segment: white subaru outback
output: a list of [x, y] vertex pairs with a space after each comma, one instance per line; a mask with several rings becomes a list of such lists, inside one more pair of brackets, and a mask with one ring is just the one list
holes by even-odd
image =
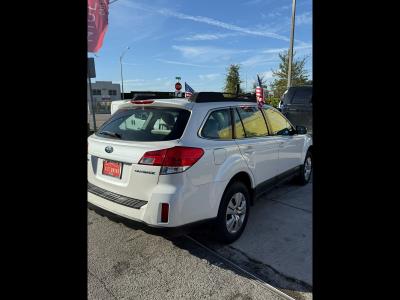
[[296, 176], [303, 185], [309, 182], [312, 169], [312, 139], [300, 125], [296, 129], [282, 114], [271, 106], [265, 105], [260, 110], [253, 99], [226, 98], [220, 93], [203, 92], [195, 94], [189, 99], [140, 100], [122, 104], [116, 113], [94, 134], [88, 138], [88, 201], [94, 206], [129, 219], [141, 222], [153, 227], [178, 227], [203, 221], [213, 221], [220, 241], [231, 243], [242, 234], [249, 216], [250, 205], [254, 198], [280, 182]]

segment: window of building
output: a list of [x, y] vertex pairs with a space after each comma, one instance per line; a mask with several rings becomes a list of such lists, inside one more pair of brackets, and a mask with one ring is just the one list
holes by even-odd
[[93, 89], [92, 92], [93, 95], [101, 95], [101, 90], [99, 89]]
[[110, 96], [116, 96], [117, 95], [116, 90], [110, 90], [108, 91]]

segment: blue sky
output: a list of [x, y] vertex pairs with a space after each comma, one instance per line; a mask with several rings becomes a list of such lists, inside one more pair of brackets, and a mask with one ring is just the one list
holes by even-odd
[[[95, 57], [97, 81], [108, 81], [121, 83], [119, 57], [126, 47], [131, 47], [123, 57], [124, 87], [125, 93], [133, 90], [174, 91], [175, 76], [179, 76], [196, 91], [219, 91], [223, 89], [228, 65], [233, 64], [241, 64], [241, 72], [242, 86], [245, 90], [247, 76], [247, 90], [250, 90], [257, 74], [264, 74], [269, 82], [273, 79], [271, 70], [277, 69], [279, 63], [278, 53], [289, 48], [291, 12], [292, 0], [213, 0], [192, 1], [176, 0], [172, 1], [162, 0], [147, 1], [137, 0], [120, 0], [111, 4], [109, 10], [109, 26], [101, 49], [96, 55], [89, 53], [89, 57]], [[306, 68], [312, 79], [312, 0], [297, 0], [295, 38], [296, 57], [308, 56]]]

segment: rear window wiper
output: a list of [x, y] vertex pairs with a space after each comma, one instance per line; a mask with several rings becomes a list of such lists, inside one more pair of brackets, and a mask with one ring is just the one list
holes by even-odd
[[114, 137], [121, 139], [122, 138], [120, 134], [108, 131], [102, 131], [98, 134], [106, 135]]

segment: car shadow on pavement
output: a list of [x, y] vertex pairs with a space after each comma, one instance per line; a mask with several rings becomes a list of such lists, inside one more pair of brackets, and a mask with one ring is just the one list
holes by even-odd
[[[149, 234], [161, 236], [167, 239], [179, 248], [187, 251], [192, 255], [216, 267], [225, 269], [252, 280], [257, 280], [250, 274], [253, 274], [263, 281], [291, 296], [296, 299], [310, 299], [309, 296], [312, 291], [312, 286], [306, 282], [285, 274], [269, 264], [256, 259], [246, 251], [241, 250], [240, 243], [252, 243], [262, 251], [266, 252], [270, 250], [266, 245], [265, 241], [270, 240], [269, 247], [282, 247], [276, 251], [281, 252], [283, 247], [288, 248], [297, 246], [284, 241], [289, 237], [299, 236], [299, 223], [286, 220], [292, 217], [292, 213], [299, 214], [292, 206], [296, 206], [296, 199], [301, 191], [299, 187], [290, 183], [277, 188], [256, 201], [251, 210], [252, 214], [245, 231], [238, 241], [230, 245], [225, 245], [218, 242], [214, 236], [213, 223], [207, 223], [177, 231], [165, 231], [149, 227], [145, 225], [113, 214], [98, 208], [89, 205], [91, 209], [115, 222], [121, 223], [134, 230], [141, 230]], [[289, 255], [287, 258], [289, 267], [297, 261]], [[257, 213], [261, 214], [265, 211], [270, 214], [269, 218], [257, 217]], [[273, 227], [284, 227], [284, 230], [272, 231]], [[254, 234], [255, 230], [264, 232]], [[297, 251], [289, 249], [283, 249], [287, 251]], [[307, 245], [301, 247], [312, 247]]]
[[[193, 229], [188, 238], [183, 237], [167, 238], [176, 246], [187, 251], [198, 258], [207, 260], [208, 263], [217, 267], [225, 269], [252, 280], [260, 279], [296, 299], [310, 299], [302, 295], [305, 293], [312, 293], [312, 286], [300, 280], [287, 276], [270, 266], [264, 263], [250, 257], [245, 253], [235, 248], [231, 245], [227, 245], [219, 243], [212, 233], [213, 229], [212, 224]], [[197, 243], [198, 242], [207, 248], [204, 248]], [[212, 251], [207, 251], [208, 248]]]

